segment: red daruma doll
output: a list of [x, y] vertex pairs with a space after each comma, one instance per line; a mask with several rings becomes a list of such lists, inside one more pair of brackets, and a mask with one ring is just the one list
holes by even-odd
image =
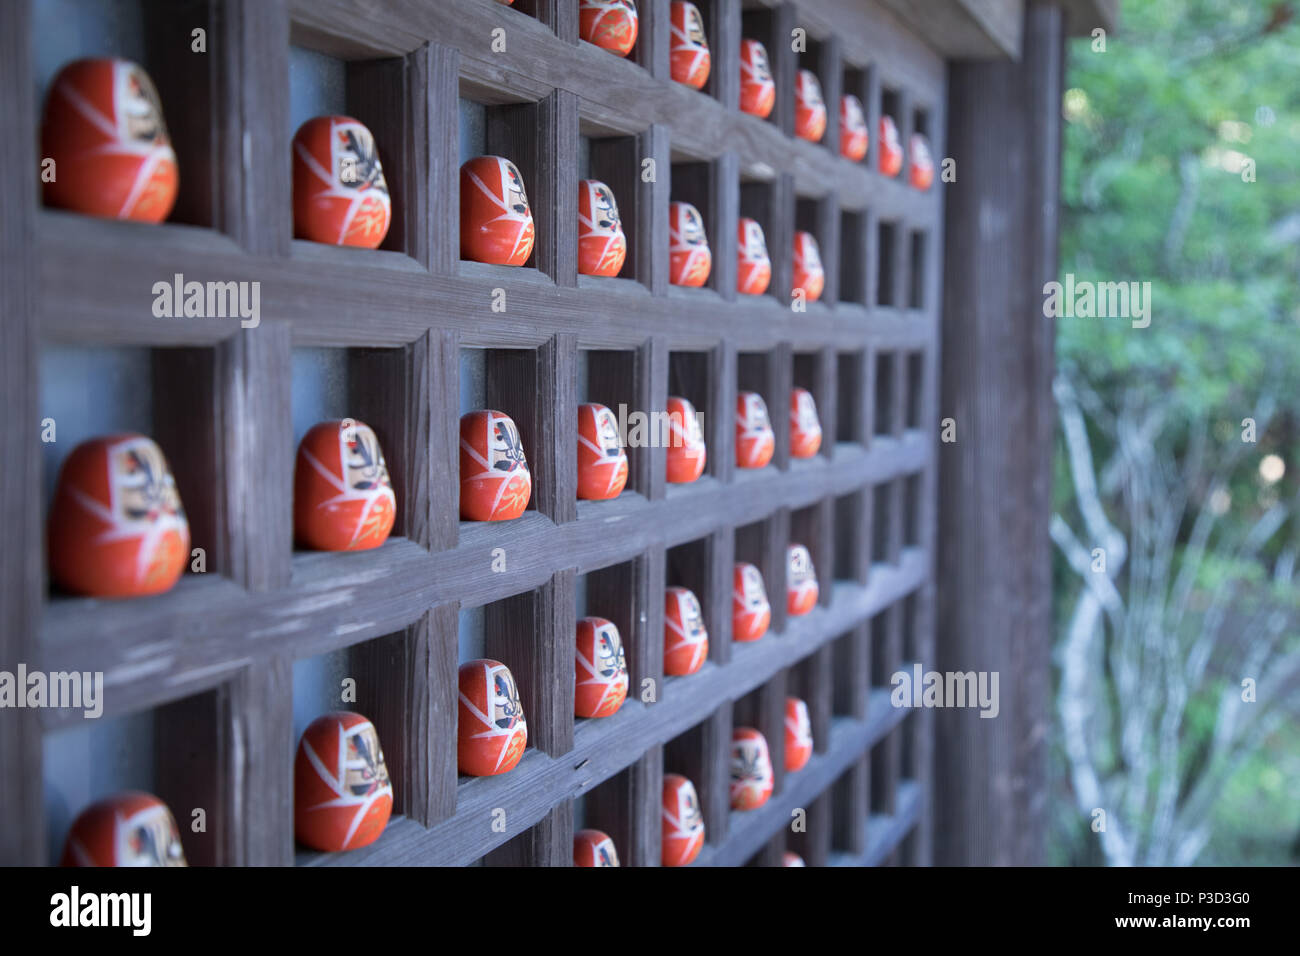
[[531, 477], [519, 433], [513, 421], [501, 412], [490, 410], [480, 410], [462, 416], [460, 424], [460, 514], [463, 519], [482, 521], [510, 520], [521, 516], [526, 509], [531, 493]]
[[859, 162], [866, 157], [869, 146], [869, 134], [865, 114], [860, 100], [854, 94], [845, 94], [841, 97], [840, 120], [840, 147], [841, 155], [853, 162]]
[[504, 664], [494, 660], [482, 659], [462, 664], [459, 670], [458, 762], [461, 773], [474, 776], [490, 776], [508, 772], [517, 765], [523, 754], [527, 741], [527, 728], [518, 690], [511, 672]]
[[669, 438], [667, 450], [667, 481], [671, 483], [690, 483], [698, 479], [704, 470], [707, 455], [702, 431], [697, 414], [691, 402], [684, 398], [674, 396], [668, 398], [667, 409], [669, 428]]
[[513, 162], [498, 156], [481, 156], [463, 163], [460, 173], [460, 240], [462, 258], [499, 265], [522, 266], [529, 257], [534, 244], [535, 230], [522, 176]]
[[390, 817], [393, 800], [392, 789], [377, 733], [369, 720], [357, 713], [335, 712], [318, 717], [304, 731], [296, 754], [294, 772], [295, 836], [300, 843], [317, 850], [335, 852], [363, 847], [374, 842], [383, 831]]
[[897, 127], [892, 117], [888, 115], [882, 115], [879, 122], [879, 134], [880, 138], [878, 163], [880, 172], [887, 177], [894, 177], [898, 175], [902, 167], [903, 155]]
[[605, 832], [594, 829], [584, 829], [577, 832], [574, 837], [573, 862], [574, 867], [616, 867], [620, 865], [613, 841]]
[[760, 570], [752, 564], [742, 562], [735, 565], [733, 580], [733, 639], [738, 642], [750, 642], [760, 639], [766, 632], [770, 622], [771, 608]]
[[391, 222], [391, 200], [373, 136], [363, 124], [351, 117], [335, 115], [311, 118], [299, 128], [293, 139], [294, 228], [296, 237], [322, 243], [375, 249], [384, 241]]
[[670, 72], [673, 80], [698, 90], [703, 88], [707, 81], [711, 65], [711, 59], [701, 14], [694, 4], [680, 0], [672, 0], [671, 11]]
[[819, 142], [825, 133], [827, 122], [827, 111], [819, 82], [815, 74], [808, 70], [799, 70], [796, 79], [796, 113], [794, 127], [795, 135], [811, 142]]
[[363, 423], [345, 419], [318, 423], [307, 432], [299, 447], [295, 469], [294, 515], [295, 535], [300, 543], [313, 549], [329, 551], [352, 551], [373, 549], [385, 543], [394, 523], [396, 500], [385, 461], [375, 433]]
[[743, 468], [762, 468], [770, 462], [774, 452], [775, 440], [764, 400], [756, 392], [742, 391], [737, 394], [736, 445], [737, 466]]
[[579, 233], [579, 273], [586, 275], [609, 277], [617, 276], [625, 262], [627, 243], [613, 193], [607, 185], [597, 180], [584, 180], [579, 183], [578, 229]]
[[911, 158], [909, 177], [911, 185], [918, 190], [924, 191], [929, 189], [933, 181], [934, 169], [933, 162], [926, 138], [921, 134], [915, 133], [910, 137]]
[[822, 440], [822, 431], [814, 398], [810, 392], [802, 388], [794, 388], [791, 393], [790, 414], [790, 429], [791, 455], [796, 458], [810, 458], [816, 455], [820, 448]]
[[157, 223], [169, 216], [178, 193], [178, 169], [155, 88], [147, 73], [137, 64], [117, 58], [80, 59], [65, 66], [54, 79], [46, 100], [42, 128], [41, 157], [54, 160], [52, 180], [42, 183], [45, 204], [99, 217]]
[[799, 698], [787, 697], [785, 707], [785, 769], [789, 772], [799, 771], [806, 765], [813, 751], [813, 739], [809, 714], [806, 702]]
[[701, 608], [695, 594], [686, 588], [673, 586], [666, 589], [665, 608], [665, 639], [664, 672], [670, 676], [683, 676], [695, 673], [701, 668], [708, 654], [708, 635], [703, 621]]
[[700, 213], [693, 205], [683, 202], [671, 202], [669, 212], [670, 234], [670, 283], [690, 287], [703, 287], [711, 271], [711, 253]]
[[743, 39], [741, 47], [741, 76], [740, 109], [744, 112], [766, 119], [773, 109], [775, 101], [775, 83], [772, 77], [766, 49], [761, 42], [750, 39]]
[[758, 295], [766, 291], [770, 280], [771, 272], [771, 261], [766, 247], [765, 238], [761, 225], [753, 219], [741, 217], [738, 224], [738, 259], [737, 288], [740, 293]]
[[787, 547], [787, 574], [788, 592], [787, 611], [792, 617], [808, 613], [816, 604], [819, 594], [819, 588], [809, 550], [802, 544], [793, 544]]
[[159, 446], [147, 437], [130, 433], [92, 439], [78, 445], [63, 463], [48, 519], [48, 548], [50, 575], [55, 584], [67, 592], [94, 597], [131, 597], [160, 594], [175, 586], [190, 555], [190, 531], [171, 472]]
[[577, 496], [582, 499], [602, 500], [616, 498], [625, 487], [628, 475], [628, 461], [613, 413], [604, 405], [590, 403], [579, 406], [578, 417], [577, 473], [578, 477]]
[[187, 865], [174, 818], [166, 805], [154, 795], [137, 791], [126, 791], [96, 802], [78, 815], [67, 836], [60, 865], [66, 867], [155, 867]]
[[774, 786], [774, 772], [767, 741], [757, 729], [746, 727], [737, 727], [733, 732], [730, 779], [730, 803], [734, 810], [752, 810], [763, 806], [771, 796]]
[[811, 233], [804, 231], [796, 231], [794, 239], [793, 270], [793, 286], [796, 293], [802, 290], [805, 301], [814, 302], [819, 300], [825, 286], [825, 273], [816, 239]]
[[691, 781], [678, 774], [668, 773], [663, 775], [662, 800], [662, 839], [661, 862], [664, 867], [687, 866], [697, 858], [704, 843], [705, 827], [697, 793]]
[[633, 48], [638, 33], [638, 14], [633, 0], [579, 0], [579, 30], [580, 38], [619, 56], [626, 56]]
[[597, 617], [585, 617], [577, 622], [575, 713], [577, 717], [594, 718], [610, 716], [618, 711], [626, 697], [628, 686], [628, 675], [623, 648], [617, 627], [610, 621]]

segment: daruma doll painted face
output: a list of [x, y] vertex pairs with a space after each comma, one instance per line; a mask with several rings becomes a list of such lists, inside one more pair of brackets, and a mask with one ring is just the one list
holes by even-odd
[[394, 524], [396, 500], [380, 445], [373, 431], [364, 423], [344, 419], [318, 423], [307, 432], [299, 446], [295, 469], [294, 519], [296, 540], [309, 548], [328, 551], [352, 551], [376, 548], [385, 542]]
[[682, 202], [671, 202], [669, 212], [670, 234], [670, 283], [681, 286], [698, 287], [705, 285], [711, 270], [711, 254], [701, 215], [694, 205]]
[[159, 594], [175, 586], [190, 556], [189, 526], [170, 469], [157, 443], [136, 433], [90, 439], [75, 448], [62, 465], [48, 520], [48, 548], [51, 579], [64, 591], [94, 597], [130, 597]]
[[617, 422], [612, 412], [604, 405], [590, 403], [579, 406], [578, 446], [577, 450], [578, 498], [592, 500], [602, 500], [616, 498], [625, 487], [628, 475], [628, 461], [619, 433]]
[[860, 100], [854, 94], [845, 94], [841, 97], [840, 118], [840, 149], [841, 155], [853, 162], [860, 162], [867, 155], [869, 144], [869, 133], [865, 114]]
[[44, 108], [41, 149], [42, 157], [54, 160], [54, 179], [43, 183], [43, 199], [47, 205], [99, 217], [157, 223], [169, 216], [178, 193], [178, 169], [155, 87], [143, 69], [131, 61], [110, 58], [80, 59], [63, 67], [51, 85]]
[[897, 127], [892, 117], [888, 115], [882, 115], [879, 122], [879, 156], [878, 163], [880, 172], [885, 176], [894, 177], [898, 175], [902, 167], [903, 155]]
[[922, 134], [914, 133], [910, 139], [910, 155], [911, 161], [909, 175], [911, 185], [918, 190], [928, 190], [933, 182], [934, 169], [933, 162], [926, 138]]
[[782, 859], [782, 867], [807, 867], [803, 858], [797, 854], [790, 852], [784, 852]]
[[740, 642], [749, 642], [757, 640], [765, 634], [770, 623], [771, 609], [761, 573], [757, 567], [752, 564], [742, 562], [735, 565], [733, 579], [733, 640]]
[[806, 302], [814, 302], [819, 300], [825, 286], [825, 273], [816, 239], [811, 233], [804, 231], [796, 231], [794, 239], [793, 268], [793, 286], [796, 291], [802, 290]]
[[707, 455], [703, 434], [697, 414], [691, 402], [684, 398], [673, 396], [667, 400], [667, 410], [669, 422], [669, 440], [667, 450], [667, 481], [671, 483], [689, 483], [698, 479], [704, 470]]
[[822, 440], [822, 431], [814, 398], [810, 392], [802, 388], [794, 388], [791, 393], [790, 414], [790, 428], [791, 456], [798, 458], [809, 458], [815, 456], [820, 448]]
[[463, 163], [460, 173], [460, 241], [462, 258], [498, 265], [522, 266], [529, 257], [534, 244], [535, 228], [522, 176], [513, 162], [498, 156], [480, 156]]
[[753, 219], [741, 217], [738, 224], [738, 259], [737, 288], [740, 293], [758, 295], [767, 290], [771, 275], [771, 261], [766, 247], [765, 238], [761, 225]]
[[678, 676], [693, 674], [701, 668], [708, 654], [708, 636], [703, 620], [701, 608], [695, 594], [686, 588], [673, 586], [666, 589], [665, 608], [665, 641], [664, 670], [667, 675]]
[[371, 722], [359, 714], [348, 712], [333, 712], [317, 718], [304, 730], [295, 759], [295, 836], [300, 843], [318, 850], [332, 852], [355, 849], [373, 843], [383, 831], [390, 817], [393, 802], [392, 789], [377, 732]]
[[815, 74], [808, 70], [799, 70], [796, 79], [796, 112], [794, 130], [796, 136], [812, 142], [819, 142], [825, 133], [827, 122], [827, 110], [819, 82]]
[[742, 468], [761, 468], [767, 465], [773, 456], [775, 440], [764, 400], [756, 392], [740, 391], [737, 396], [736, 439], [736, 465]]
[[573, 863], [574, 867], [616, 867], [620, 865], [613, 841], [605, 832], [594, 829], [583, 829], [574, 834]]
[[518, 430], [512, 420], [501, 412], [490, 410], [480, 410], [462, 416], [460, 424], [460, 515], [467, 520], [488, 521], [509, 520], [519, 517], [526, 509], [531, 493], [531, 477]]
[[175, 820], [167, 806], [152, 794], [136, 791], [126, 791], [96, 802], [78, 815], [67, 836], [60, 865], [66, 867], [154, 867], [187, 865]]
[[688, 866], [697, 858], [704, 842], [705, 827], [697, 793], [691, 781], [679, 774], [668, 773], [663, 775], [662, 800], [662, 841], [661, 862], [664, 867]]
[[696, 89], [702, 89], [706, 83], [710, 72], [711, 58], [705, 33], [702, 15], [694, 4], [680, 0], [672, 0], [671, 9], [670, 73], [673, 80]]
[[579, 0], [579, 32], [580, 38], [619, 56], [626, 56], [634, 46], [638, 30], [638, 14], [633, 0]]
[[577, 622], [575, 716], [587, 718], [607, 717], [618, 711], [626, 697], [628, 686], [628, 675], [623, 648], [617, 627], [610, 621], [597, 617], [585, 617]]
[[495, 660], [481, 659], [464, 663], [459, 670], [458, 761], [460, 772], [471, 776], [488, 776], [506, 773], [517, 765], [523, 754], [527, 741], [527, 728], [519, 693], [513, 676], [505, 665]]
[[763, 806], [772, 795], [774, 784], [773, 768], [767, 741], [757, 729], [746, 727], [737, 727], [733, 732], [730, 779], [730, 798], [732, 808], [738, 810], [752, 810]]
[[316, 117], [305, 122], [293, 137], [294, 228], [296, 237], [322, 243], [374, 249], [384, 241], [391, 222], [391, 200], [373, 135], [362, 123], [348, 116], [335, 115]]
[[617, 276], [626, 260], [627, 244], [614, 195], [607, 185], [597, 180], [582, 180], [578, 186], [579, 196], [578, 227], [579, 235], [579, 273], [586, 275], [609, 277]]
[[743, 39], [741, 47], [741, 78], [740, 107], [742, 111], [766, 119], [773, 109], [775, 101], [775, 83], [772, 76], [766, 49], [761, 42], [750, 39]]
[[787, 580], [788, 590], [787, 613], [793, 616], [806, 614], [815, 606], [819, 595], [819, 587], [809, 549], [801, 544], [792, 544], [787, 547]]
[[813, 752], [813, 740], [808, 708], [804, 700], [793, 697], [787, 697], [785, 705], [785, 769], [789, 772], [799, 771], [806, 765]]

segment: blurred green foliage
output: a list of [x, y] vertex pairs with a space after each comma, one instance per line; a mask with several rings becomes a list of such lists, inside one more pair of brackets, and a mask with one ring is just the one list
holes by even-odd
[[[1213, 438], [1210, 455], [1241, 439], [1241, 424], [1265, 394], [1275, 403], [1275, 417], [1229, 482], [1224, 534], [1247, 527], [1273, 502], [1295, 498], [1300, 471], [1300, 0], [1124, 0], [1121, 29], [1107, 37], [1104, 53], [1088, 38], [1071, 41], [1065, 98], [1061, 272], [1079, 280], [1152, 282], [1151, 326], [1135, 330], [1125, 318], [1058, 319], [1058, 359], [1063, 373], [1091, 388], [1105, 407], [1091, 413], [1140, 415], [1164, 404], [1170, 410], [1156, 440], [1172, 462], [1182, 456], [1193, 424], [1208, 421]], [[1300, 863], [1300, 732], [1293, 721], [1235, 774], [1214, 814], [1212, 838], [1199, 863]], [[1101, 863], [1094, 836], [1070, 798], [1063, 758], [1056, 752], [1052, 859], [1059, 863]], [[1201, 569], [1199, 586], [1211, 590], [1229, 578], [1254, 579], [1267, 594], [1267, 568], [1216, 559]], [[1207, 692], [1189, 705], [1185, 746], [1193, 756], [1213, 730], [1215, 699]], [[1070, 471], [1057, 455], [1056, 510], [1077, 526]], [[1057, 624], [1068, 618], [1078, 583], [1057, 558]], [[1287, 470], [1280, 482], [1262, 482], [1257, 465], [1269, 453], [1281, 456]], [[1099, 465], [1109, 454], [1104, 426], [1093, 435]], [[1295, 594], [1272, 594], [1269, 599], [1293, 607]], [[1213, 489], [1194, 487], [1191, 508]], [[1111, 518], [1122, 525], [1122, 502], [1117, 502]], [[1273, 542], [1263, 557], [1275, 555], [1281, 543]]]

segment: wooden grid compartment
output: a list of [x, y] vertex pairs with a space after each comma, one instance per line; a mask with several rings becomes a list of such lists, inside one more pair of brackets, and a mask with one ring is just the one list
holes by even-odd
[[[46, 0], [0, 6], [0, 118], [15, 135], [0, 148], [16, 169], [38, 153], [40, 97], [54, 70], [72, 56], [115, 53], [141, 58], [159, 87], [181, 167], [181, 202], [162, 227], [91, 219], [42, 208], [36, 181], [6, 196], [1, 273], [13, 313], [3, 378], [30, 473], [2, 490], [24, 567], [7, 561], [0, 661], [106, 674], [105, 713], [156, 791], [173, 805], [190, 862], [238, 865], [570, 865], [574, 827], [595, 825], [614, 836], [623, 865], [659, 866], [662, 773], [685, 772], [698, 786], [709, 833], [699, 865], [773, 864], [790, 848], [813, 865], [884, 860], [910, 832], [923, 832], [929, 723], [893, 709], [873, 677], [874, 626], [910, 600], [896, 653], [881, 650], [880, 669], [932, 647], [933, 419], [942, 191], [919, 193], [874, 171], [881, 76], [906, 104], [923, 103], [932, 137], [944, 128], [945, 64], [884, 12], [834, 4], [705, 0], [713, 79], [702, 94], [669, 80], [667, 2], [639, 3], [640, 37], [626, 61], [577, 41], [576, 4], [565, 0], [418, 0], [380, 17], [362, 0], [217, 0], [111, 5], [140, 18], [117, 49], [73, 49], [50, 25]], [[151, 433], [170, 460], [208, 569], [154, 599], [109, 602], [51, 597], [40, 572], [43, 532], [26, 496], [51, 480], [31, 453], [46, 406], [57, 408], [59, 442], [42, 453], [49, 470], [79, 437], [126, 425]], [[342, 672], [358, 681], [354, 708], [376, 722], [395, 787], [395, 817], [372, 846], [336, 855], [293, 845], [291, 771], [300, 708], [321, 711]], [[373, 553], [295, 551], [291, 526], [295, 442], [315, 420], [352, 416], [376, 429], [399, 503], [393, 536]], [[300, 120], [326, 110], [353, 114], [374, 132], [393, 200], [393, 226], [379, 251], [323, 246], [292, 239], [291, 138]], [[631, 447], [629, 489], [612, 502], [576, 501], [575, 419], [582, 400], [660, 413], [671, 394], [687, 397], [704, 416], [707, 473], [691, 485], [668, 485], [662, 446]], [[47, 807], [44, 770], [62, 773], [57, 740], [82, 732], [76, 714], [26, 712], [0, 730], [0, 863], [49, 864], [60, 826], [81, 806]], [[531, 740], [520, 766], [499, 778], [460, 778], [455, 761], [457, 664], [474, 652], [505, 661], [521, 687]], [[458, 235], [459, 163], [486, 152], [507, 155], [522, 171], [538, 231], [531, 262], [517, 270], [461, 260]], [[535, 484], [529, 510], [515, 522], [461, 522], [458, 511], [458, 418], [479, 407], [507, 412], [519, 426]], [[782, 750], [778, 704], [795, 692], [811, 706], [817, 752], [758, 812], [732, 813], [727, 795], [730, 734], [738, 718], [761, 722]], [[584, 612], [614, 619], [629, 651], [630, 697], [614, 717], [578, 721], [572, 713], [574, 621]], [[577, 276], [576, 188], [585, 174], [614, 188], [630, 247], [618, 279]], [[261, 320], [153, 317], [146, 289], [179, 273], [187, 280], [261, 283]], [[696, 590], [710, 635], [710, 659], [697, 675], [663, 681], [663, 589], [678, 582]], [[715, 263], [707, 290], [668, 284], [668, 204], [678, 198], [701, 208]], [[771, 632], [751, 645], [730, 640], [734, 561], [759, 564], [774, 606]], [[751, 473], [735, 468], [736, 392], [762, 393], [777, 437], [773, 466]], [[767, 45], [778, 93], [770, 123], [737, 109], [740, 37], [752, 35]], [[79, 353], [130, 371], [140, 418], [113, 420], [115, 401], [75, 398]], [[771, 295], [736, 296], [737, 219], [759, 218], [774, 262]], [[816, 234], [828, 276], [822, 303], [796, 314], [788, 301], [794, 230]], [[820, 75], [831, 129], [820, 145], [792, 139], [794, 72], [801, 61]], [[812, 548], [821, 586], [820, 606], [800, 619], [785, 618], [785, 546], [794, 539]], [[848, 164], [837, 152], [839, 89], [858, 89], [872, 125], [871, 164]], [[826, 438], [814, 460], [790, 461], [788, 407], [794, 385], [813, 391]], [[890, 780], [889, 803], [869, 804], [861, 781], [844, 796], [835, 781], [865, 773]], [[165, 727], [195, 727], [207, 755], [161, 739]], [[206, 841], [185, 832], [188, 808], [209, 807]], [[208, 28], [206, 60], [188, 54], [189, 29]], [[788, 39], [795, 25], [809, 29], [809, 53], [796, 58]], [[868, 835], [854, 844], [836, 838], [839, 819]], [[92, 26], [103, 5], [74, 4], [77, 20]], [[924, 275], [923, 295], [909, 299], [911, 276]], [[506, 51], [491, 49], [494, 29], [505, 29]], [[791, 831], [794, 810], [806, 811], [806, 829]], [[168, 53], [178, 22], [186, 40]]]

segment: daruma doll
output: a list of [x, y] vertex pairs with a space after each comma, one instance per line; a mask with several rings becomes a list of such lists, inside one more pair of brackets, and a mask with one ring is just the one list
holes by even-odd
[[766, 49], [761, 42], [750, 39], [743, 39], [741, 47], [741, 76], [740, 107], [743, 112], [763, 118], [767, 118], [773, 109], [775, 101], [775, 83], [772, 76]]
[[45, 104], [41, 135], [41, 158], [53, 160], [53, 178], [42, 184], [44, 204], [98, 217], [156, 223], [168, 218], [178, 193], [178, 167], [153, 82], [139, 65], [123, 59], [90, 57], [64, 65], [52, 83]]
[[307, 432], [299, 446], [295, 468], [294, 521], [296, 538], [303, 546], [324, 551], [349, 551], [373, 549], [385, 543], [394, 524], [396, 501], [385, 460], [375, 433], [364, 423], [345, 419], [320, 422]]
[[611, 622], [601, 617], [585, 617], [577, 622], [575, 713], [577, 717], [594, 718], [609, 716], [617, 712], [626, 698], [628, 687], [628, 674], [623, 647], [617, 627]]
[[787, 549], [787, 611], [792, 617], [808, 613], [816, 604], [819, 594], [819, 588], [810, 552], [807, 547], [801, 544], [790, 544]]
[[840, 113], [840, 151], [842, 156], [854, 162], [859, 162], [866, 157], [869, 146], [869, 133], [866, 117], [860, 100], [854, 94], [845, 94], [841, 96]]
[[795, 135], [811, 142], [820, 142], [825, 132], [827, 124], [827, 110], [819, 82], [815, 74], [808, 70], [799, 70], [796, 79], [796, 111], [794, 127]]
[[738, 257], [737, 288], [740, 293], [759, 295], [767, 290], [771, 275], [771, 261], [766, 246], [765, 238], [761, 225], [753, 219], [742, 216], [738, 223]]
[[793, 388], [791, 395], [790, 411], [791, 445], [791, 456], [798, 458], [810, 458], [816, 455], [820, 448], [823, 435], [814, 398], [808, 390], [801, 388]]
[[594, 829], [583, 829], [574, 834], [573, 863], [574, 867], [616, 867], [620, 865], [613, 841], [605, 832]]
[[710, 53], [704, 29], [703, 19], [696, 5], [682, 0], [673, 0], [671, 6], [670, 37], [670, 72], [673, 80], [696, 89], [702, 89], [708, 80], [711, 64]]
[[740, 391], [737, 396], [736, 439], [736, 465], [742, 468], [761, 468], [767, 465], [773, 456], [775, 440], [765, 404], [761, 396], [754, 392]]
[[738, 642], [750, 642], [760, 639], [766, 632], [770, 622], [771, 608], [760, 570], [752, 564], [742, 562], [735, 565], [733, 579], [733, 639]]
[[458, 764], [461, 773], [474, 776], [490, 776], [508, 772], [517, 765], [523, 754], [527, 741], [527, 727], [518, 689], [512, 674], [504, 664], [491, 659], [479, 659], [462, 664], [459, 670], [458, 745]]
[[691, 781], [682, 775], [667, 772], [663, 777], [662, 796], [662, 837], [661, 864], [666, 867], [687, 866], [697, 858], [703, 845], [705, 833], [705, 827], [697, 793]]
[[460, 424], [460, 515], [466, 520], [489, 521], [510, 520], [521, 516], [526, 509], [531, 493], [531, 477], [518, 430], [511, 419], [500, 411], [480, 410], [462, 416]]
[[294, 798], [295, 836], [300, 843], [318, 850], [332, 852], [355, 849], [373, 843], [383, 831], [390, 817], [393, 801], [391, 785], [377, 733], [371, 722], [358, 713], [335, 712], [318, 717], [305, 730], [299, 743], [294, 766]]
[[619, 56], [626, 56], [634, 46], [638, 30], [638, 14], [633, 0], [579, 0], [579, 32], [580, 38]]
[[391, 200], [373, 135], [362, 123], [348, 116], [332, 115], [312, 118], [299, 127], [293, 141], [294, 232], [296, 237], [321, 243], [375, 249], [384, 241], [391, 223]]
[[888, 115], [882, 115], [879, 122], [879, 142], [878, 164], [880, 172], [885, 176], [894, 177], [898, 175], [901, 169], [903, 160], [903, 154], [897, 127], [893, 118]]
[[187, 865], [175, 820], [167, 806], [154, 795], [137, 791], [125, 791], [94, 803], [79, 814], [67, 835], [60, 865], [66, 867], [155, 867]]
[[51, 579], [61, 590], [93, 597], [131, 597], [160, 594], [175, 586], [190, 556], [190, 531], [172, 474], [158, 444], [143, 435], [128, 433], [92, 439], [79, 444], [62, 464], [48, 519], [48, 554]]
[[796, 231], [794, 239], [793, 266], [793, 285], [795, 292], [802, 290], [805, 301], [812, 302], [819, 300], [825, 286], [825, 273], [816, 239], [811, 233], [804, 231]]
[[705, 285], [711, 270], [711, 254], [701, 215], [693, 204], [682, 202], [671, 202], [669, 213], [670, 235], [670, 283], [690, 287], [699, 287]]
[[577, 469], [578, 479], [577, 497], [594, 501], [616, 498], [625, 487], [628, 475], [628, 461], [619, 433], [617, 422], [612, 412], [605, 405], [590, 403], [579, 406], [578, 415]]
[[928, 190], [933, 182], [934, 170], [933, 161], [926, 138], [921, 133], [914, 133], [910, 139], [910, 161], [909, 177], [911, 185], [915, 188], [922, 191]]
[[793, 697], [787, 697], [785, 705], [785, 769], [789, 772], [799, 771], [806, 765], [812, 754], [814, 745], [808, 708], [804, 700]]
[[667, 481], [671, 483], [689, 483], [698, 479], [704, 470], [707, 454], [703, 435], [697, 414], [691, 402], [684, 398], [673, 396], [667, 400], [667, 410], [669, 425], [669, 440], [667, 449]]
[[579, 273], [586, 275], [609, 277], [617, 276], [623, 267], [627, 250], [627, 243], [614, 196], [608, 185], [596, 180], [584, 180], [579, 183], [578, 229], [579, 233]]
[[460, 173], [460, 241], [462, 258], [498, 265], [522, 266], [529, 257], [534, 244], [535, 228], [522, 176], [514, 163], [500, 156], [480, 156], [463, 163]]
[[774, 772], [767, 741], [758, 730], [748, 727], [738, 727], [733, 730], [730, 776], [730, 799], [732, 808], [736, 810], [752, 810], [763, 806], [771, 796], [774, 786]]
[[664, 673], [671, 676], [682, 676], [695, 673], [701, 668], [708, 654], [708, 635], [703, 620], [701, 608], [695, 594], [686, 588], [674, 586], [666, 589], [665, 606], [665, 640]]

